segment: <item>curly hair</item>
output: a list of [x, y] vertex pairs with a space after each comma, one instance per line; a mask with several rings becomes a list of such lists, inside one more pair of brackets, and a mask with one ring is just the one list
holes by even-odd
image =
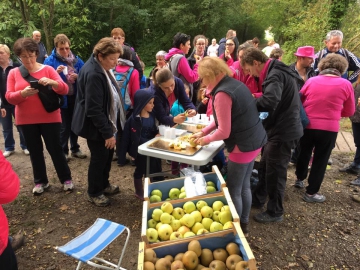
[[330, 53], [325, 57], [320, 60], [318, 67], [320, 71], [322, 71], [326, 69], [332, 68], [337, 70], [342, 74], [346, 71], [348, 67], [348, 63], [345, 57], [341, 55], [333, 53]]

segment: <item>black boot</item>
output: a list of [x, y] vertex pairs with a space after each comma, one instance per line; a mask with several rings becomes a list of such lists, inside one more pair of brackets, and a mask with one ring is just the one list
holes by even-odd
[[244, 223], [240, 222], [240, 226], [242, 230], [245, 237], [248, 237], [249, 233], [248, 223]]
[[135, 196], [141, 200], [144, 200], [144, 193], [142, 181], [142, 178], [136, 179], [135, 177], [134, 179], [135, 195]]

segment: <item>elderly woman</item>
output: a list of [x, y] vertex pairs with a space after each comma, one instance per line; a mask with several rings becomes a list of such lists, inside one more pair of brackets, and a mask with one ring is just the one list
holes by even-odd
[[206, 145], [213, 141], [224, 140], [227, 149], [229, 153], [227, 184], [231, 196], [237, 211], [240, 217], [241, 227], [246, 235], [248, 232], [248, 227], [249, 217], [252, 199], [250, 185], [250, 178], [253, 168], [254, 160], [267, 140], [267, 136], [260, 119], [259, 119], [255, 101], [248, 89], [240, 82], [230, 77], [232, 74], [224, 61], [218, 58], [206, 57], [199, 64], [199, 76], [211, 91], [214, 121], [200, 132], [193, 135], [196, 139], [195, 142], [201, 145]]
[[330, 54], [322, 59], [319, 64], [320, 74], [307, 80], [300, 92], [304, 108], [310, 122], [308, 126], [304, 129], [304, 134], [300, 141], [300, 146], [301, 150], [296, 167], [297, 182], [302, 181], [307, 178], [308, 172], [308, 165], [314, 148], [313, 161], [308, 179], [308, 184], [303, 200], [307, 202], [325, 202], [325, 196], [318, 193], [323, 180], [328, 160], [334, 147], [339, 129], [339, 122], [341, 117], [348, 117], [353, 115], [355, 110], [354, 93], [351, 83], [340, 76], [346, 71], [348, 65], [346, 60], [343, 56], [336, 54]]
[[105, 206], [109, 205], [110, 201], [104, 194], [112, 195], [119, 192], [119, 187], [109, 183], [109, 174], [116, 141], [115, 137], [117, 118], [120, 117], [118, 129], [123, 129], [126, 119], [125, 110], [121, 98], [118, 86], [111, 70], [115, 67], [122, 52], [122, 46], [111, 38], [102, 38], [95, 46], [93, 50], [93, 54], [84, 65], [79, 74], [78, 79], [78, 91], [72, 125], [72, 129], [76, 135], [87, 138], [87, 144], [91, 153], [91, 157], [88, 172], [88, 200], [98, 206]]
[[156, 64], [150, 72], [146, 82], [146, 86], [149, 87], [151, 85], [153, 78], [153, 73], [155, 69], [160, 69], [167, 66], [166, 65], [165, 56], [167, 53], [168, 52], [162, 50], [157, 52], [155, 58], [156, 56]]
[[45, 59], [44, 64], [47, 65], [52, 66], [68, 86], [69, 90], [68, 95], [64, 95], [64, 104], [61, 108], [62, 124], [60, 138], [62, 148], [67, 160], [69, 160], [69, 149], [68, 142], [70, 138], [70, 146], [71, 156], [82, 159], [87, 157], [81, 152], [78, 142], [78, 136], [71, 131], [71, 126], [74, 109], [77, 90], [76, 82], [78, 74], [84, 63], [78, 56], [74, 55], [70, 49], [71, 42], [65, 34], [58, 34], [54, 39], [54, 43], [55, 47], [50, 56]]
[[[6, 98], [9, 103], [15, 105], [15, 118], [16, 124], [23, 133], [30, 155], [34, 178], [35, 186], [33, 189], [33, 195], [40, 195], [50, 186], [46, 172], [46, 168], [43, 151], [43, 140], [50, 155], [59, 178], [65, 191], [73, 190], [74, 186], [71, 177], [71, 173], [62, 150], [60, 140], [61, 118], [60, 110], [58, 109], [52, 112], [47, 112], [44, 107], [38, 95], [39, 90], [31, 87], [29, 82], [23, 78], [19, 68], [10, 71], [8, 78]], [[53, 68], [36, 62], [36, 58], [39, 52], [37, 44], [32, 38], [21, 38], [16, 41], [14, 45], [14, 52], [21, 60], [24, 67], [32, 77], [38, 79], [38, 85], [49, 86], [58, 94], [65, 95], [68, 93], [68, 86]]]
[[[8, 46], [4, 44], [0, 44], [0, 73], [4, 75], [0, 77], [0, 94], [1, 112], [0, 117], [4, 118], [0, 120], [2, 123], [3, 129], [3, 133], [5, 144], [5, 150], [3, 153], [4, 157], [8, 157], [14, 153], [15, 147], [15, 142], [13, 134], [13, 117], [15, 117], [15, 106], [8, 103], [5, 97], [6, 92], [7, 78], [10, 71], [15, 68], [21, 65], [17, 63], [14, 63], [10, 58], [10, 50]], [[23, 150], [24, 154], [29, 155], [24, 138], [18, 127], [17, 128], [19, 132], [20, 142], [20, 146]]]

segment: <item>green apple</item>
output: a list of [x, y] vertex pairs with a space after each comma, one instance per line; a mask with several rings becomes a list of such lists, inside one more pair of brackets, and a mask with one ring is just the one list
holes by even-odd
[[156, 202], [160, 202], [161, 201], [161, 197], [160, 197], [157, 195], [152, 195], [150, 198], [150, 202], [152, 203]]
[[180, 190], [181, 193], [185, 192], [185, 187], [183, 186]]
[[173, 205], [169, 202], [165, 202], [161, 205], [161, 209], [164, 213], [165, 212], [169, 214], [171, 214], [173, 210]]
[[185, 213], [183, 209], [179, 207], [177, 207], [173, 209], [172, 215], [175, 219], [179, 220], [183, 217]]
[[214, 232], [218, 231], [223, 230], [223, 225], [220, 223], [215, 221], [211, 224], [210, 228], [210, 232]]
[[155, 229], [158, 230], [161, 225], [164, 225], [160, 222], [159, 221], [156, 225]]
[[195, 202], [189, 201], [187, 202], [183, 205], [183, 210], [184, 208], [185, 213], [189, 214], [197, 209], [196, 208], [196, 207], [194, 203]]
[[167, 201], [172, 200], [170, 198], [166, 198], [165, 201]]
[[170, 224], [173, 230], [173, 231], [177, 231], [181, 226], [181, 224], [180, 220], [179, 220], [173, 219], [175, 220], [172, 220]]
[[180, 190], [177, 188], [172, 188], [169, 192], [169, 198], [173, 200], [176, 199], [177, 199], [179, 198]]
[[170, 235], [174, 232], [173, 231], [172, 227], [168, 224], [163, 224], [159, 227], [158, 231], [158, 235], [161, 241], [166, 241], [170, 239]]
[[160, 197], [161, 200], [162, 198], [162, 192], [158, 189], [154, 189], [156, 190], [151, 191], [151, 195], [156, 195]]
[[221, 211], [221, 209], [224, 205], [225, 204], [221, 201], [215, 201], [212, 206], [213, 210], [216, 211]]
[[202, 235], [210, 232], [206, 229], [201, 229], [199, 230], [198, 230], [196, 234], [198, 235]]
[[148, 241], [152, 243], [157, 241], [158, 239], [158, 233], [156, 229], [152, 228], [148, 228], [146, 231], [146, 234]]
[[196, 210], [191, 213], [189, 214], [192, 215], [194, 218], [196, 223], [197, 222], [201, 222], [202, 218], [202, 217], [201, 213], [197, 210]]
[[206, 230], [210, 230], [210, 227], [213, 222], [214, 221], [210, 218], [203, 218], [202, 221], [202, 223], [204, 227]]
[[205, 218], [211, 218], [213, 215], [213, 210], [212, 208], [208, 206], [204, 206], [201, 210], [201, 215]]
[[208, 186], [206, 187], [207, 193], [212, 193], [216, 192], [216, 188], [212, 186]]
[[228, 211], [230, 211], [230, 209], [228, 205], [224, 205], [221, 209], [221, 212]]
[[182, 226], [176, 231], [182, 234], [183, 236], [186, 232], [190, 232], [190, 229], [186, 226]]
[[181, 233], [177, 232], [173, 232], [170, 236], [170, 240], [182, 239], [183, 237], [183, 235]]
[[222, 223], [224, 225], [226, 222], [231, 221], [232, 221], [232, 216], [230, 211], [222, 211], [221, 213], [220, 211], [219, 218], [220, 223]]
[[198, 222], [196, 222], [192, 227], [191, 229], [193, 233], [197, 234], [198, 230], [203, 229], [204, 229], [204, 225], [203, 227], [202, 223]]
[[218, 211], [214, 211], [213, 214], [212, 218], [214, 222], [215, 221], [219, 222], [219, 214], [222, 212]]
[[160, 219], [161, 223], [166, 224], [170, 224], [171, 222], [171, 218], [173, 217], [169, 214], [165, 212], [160, 216]]
[[153, 219], [157, 222], [161, 221], [160, 220], [160, 218], [163, 213], [163, 211], [161, 209], [157, 208], [155, 210], [154, 208], [152, 215], [152, 219]]
[[233, 228], [233, 224], [232, 221], [229, 221], [225, 223], [223, 227], [224, 231], [225, 229], [229, 229]]
[[186, 198], [186, 193], [185, 192], [181, 192], [179, 195], [179, 199], [183, 199]]
[[196, 235], [192, 232], [187, 232], [184, 234], [184, 238], [195, 236]]
[[195, 221], [194, 217], [189, 214], [185, 214], [181, 219], [180, 221], [182, 225], [184, 225], [188, 227], [189, 228], [190, 228], [194, 225]]
[[214, 182], [210, 181], [207, 181], [206, 184], [207, 186], [211, 186], [215, 188], [216, 187]]
[[198, 209], [200, 211], [202, 207], [209, 205], [206, 203], [208, 202], [202, 201], [204, 200], [199, 200], [196, 204], [197, 211]]
[[149, 228], [155, 228], [157, 223], [154, 219], [150, 219], [150, 221], [149, 219], [147, 223], [148, 227]]

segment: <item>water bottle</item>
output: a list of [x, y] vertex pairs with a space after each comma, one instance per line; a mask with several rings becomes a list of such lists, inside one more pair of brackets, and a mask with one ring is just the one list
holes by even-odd
[[184, 185], [186, 196], [186, 198], [190, 198], [196, 196], [197, 196], [197, 194], [196, 190], [195, 185], [191, 177], [192, 176], [186, 176], [184, 180]]
[[263, 120], [267, 118], [269, 114], [268, 112], [261, 112], [259, 113], [259, 117], [262, 121]]

